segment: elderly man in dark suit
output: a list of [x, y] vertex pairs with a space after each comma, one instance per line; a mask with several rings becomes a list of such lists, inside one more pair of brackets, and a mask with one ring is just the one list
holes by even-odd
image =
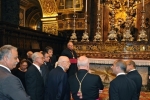
[[67, 72], [68, 76], [68, 77], [75, 74], [76, 73], [78, 69], [77, 68], [77, 55], [74, 49], [74, 46], [72, 42], [68, 42], [66, 50], [65, 48], [61, 54], [62, 56], [66, 56], [70, 59], [70, 63], [71, 63], [70, 67]]
[[94, 100], [99, 99], [99, 91], [102, 91], [104, 87], [101, 80], [100, 76], [88, 73], [89, 69], [89, 62], [88, 58], [84, 56], [80, 56], [77, 60], [77, 65], [79, 70], [78, 71], [74, 76], [73, 74], [70, 78], [69, 76], [69, 82], [70, 88], [72, 95], [72, 96], [74, 100], [81, 100], [79, 99], [86, 100]]
[[138, 100], [139, 98], [142, 85], [142, 77], [141, 76], [136, 69], [136, 65], [134, 61], [130, 60], [128, 60], [127, 62], [126, 60], [127, 68], [126, 69], [127, 73], [127, 77], [134, 81], [136, 85], [137, 89], [137, 95], [138, 93], [137, 97], [138, 95]]
[[32, 96], [31, 97], [31, 100], [44, 100], [44, 82], [42, 76], [42, 71], [40, 70], [40, 66], [44, 63], [44, 59], [43, 54], [40, 53], [40, 52], [37, 52], [33, 53], [32, 57], [33, 63], [28, 69], [25, 75], [26, 88], [28, 95]]
[[30, 100], [30, 99], [29, 95], [28, 97], [23, 86], [21, 82], [18, 78], [13, 75], [12, 75], [10, 70], [11, 70], [17, 66], [15, 65], [19, 62], [17, 49], [16, 47], [9, 45], [5, 45], [0, 48], [0, 100]]
[[136, 86], [134, 82], [125, 75], [126, 67], [126, 63], [122, 60], [116, 60], [113, 65], [112, 67], [113, 73], [117, 75], [115, 79], [110, 82], [109, 93], [109, 100], [138, 100], [136, 90]]
[[70, 94], [69, 87], [68, 78], [66, 72], [69, 68], [70, 64], [69, 58], [65, 56], [60, 56], [58, 60], [58, 66], [54, 69], [53, 69], [49, 72], [47, 84], [46, 82], [45, 98], [45, 100], [70, 100]]

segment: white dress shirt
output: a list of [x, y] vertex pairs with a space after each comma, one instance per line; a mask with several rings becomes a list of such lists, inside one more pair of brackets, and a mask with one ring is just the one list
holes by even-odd
[[125, 73], [121, 72], [123, 73], [118, 73], [117, 76], [121, 75], [125, 75]]
[[5, 66], [0, 64], [0, 66], [6, 69], [10, 72], [11, 72], [9, 68]]
[[33, 63], [34, 66], [38, 69], [42, 76], [42, 72], [39, 66]]

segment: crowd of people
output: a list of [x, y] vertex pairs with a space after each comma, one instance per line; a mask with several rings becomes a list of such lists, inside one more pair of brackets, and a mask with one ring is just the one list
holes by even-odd
[[[53, 54], [53, 47], [48, 46], [42, 51], [37, 52], [27, 51], [27, 58], [20, 61], [19, 62], [17, 48], [11, 45], [5, 45], [0, 48], [0, 96], [1, 100], [71, 100], [72, 97], [75, 100], [99, 100], [99, 96], [102, 91], [105, 88], [99, 75], [96, 75], [89, 72], [90, 68], [89, 60], [86, 56], [82, 56], [78, 57], [73, 47], [73, 43], [68, 41], [67, 48], [63, 50], [61, 55], [59, 56], [58, 61]], [[136, 68], [135, 62], [131, 60], [125, 61], [118, 59], [113, 64], [111, 68], [114, 74], [116, 74], [116, 78], [110, 82], [109, 91], [109, 100], [139, 100], [140, 93], [142, 85], [142, 79]]]

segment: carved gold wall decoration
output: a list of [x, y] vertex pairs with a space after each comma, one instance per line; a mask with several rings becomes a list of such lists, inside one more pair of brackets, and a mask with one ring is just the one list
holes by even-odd
[[145, 42], [140, 42], [142, 43], [136, 42], [120, 42], [122, 43], [116, 42], [107, 42], [103, 43], [99, 42], [101, 43], [89, 42], [88, 44], [86, 43], [80, 42], [76, 43], [76, 41], [74, 44], [76, 48], [76, 53], [77, 51], [78, 56], [85, 55], [90, 58], [101, 58], [118, 59], [150, 59], [150, 46]]
[[49, 34], [58, 35], [58, 30], [57, 32], [58, 26], [57, 21], [52, 21], [49, 23], [43, 23], [43, 32], [45, 32]]
[[75, 6], [75, 11], [82, 11], [83, 7], [83, 0], [76, 0], [74, 1], [76, 2], [72, 2], [75, 0], [57, 0], [56, 2], [57, 4], [59, 14], [60, 13], [65, 13], [63, 12], [67, 13], [72, 12], [74, 11], [73, 6], [74, 4]]
[[39, 1], [41, 5], [43, 16], [42, 20], [41, 18], [42, 24], [42, 28], [43, 32], [45, 32], [49, 34], [58, 35], [58, 23], [56, 17], [58, 16], [57, 12], [57, 8], [55, 0], [39, 0]]
[[150, 46], [147, 46], [147, 50], [150, 51]]
[[58, 15], [57, 12], [57, 8], [55, 0], [39, 0], [39, 2], [40, 2], [43, 14], [43, 17], [48, 17], [57, 16]]
[[[107, 5], [109, 9], [109, 18], [110, 18], [109, 20], [110, 24], [108, 30], [110, 31], [108, 36], [108, 40], [114, 40], [116, 41], [115, 37], [119, 35], [121, 39], [123, 37], [122, 41], [133, 41], [133, 39], [136, 40], [136, 38], [133, 38], [132, 35], [131, 28], [135, 28], [136, 26], [136, 21], [137, 13], [136, 15], [137, 5], [137, 1], [135, 0], [106, 0], [105, 2]], [[120, 41], [120, 39], [116, 39], [119, 41]], [[110, 33], [115, 33], [113, 34]]]

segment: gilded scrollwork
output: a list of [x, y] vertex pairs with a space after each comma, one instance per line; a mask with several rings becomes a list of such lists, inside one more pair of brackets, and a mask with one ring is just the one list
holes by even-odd
[[75, 43], [75, 46], [79, 48], [76, 48], [76, 53], [77, 51], [78, 55], [85, 55], [92, 58], [103, 58], [118, 59], [116, 58], [125, 59], [150, 59], [150, 46], [145, 44], [144, 43], [140, 45], [138, 44], [132, 44], [131, 41], [128, 45], [128, 43], [118, 43], [107, 42], [103, 43], [88, 43], [90, 44], [84, 43], [85, 44], [81, 43], [82, 44], [78, 43]]
[[69, 12], [67, 11], [73, 11], [74, 10], [73, 5], [75, 5], [75, 11], [81, 11], [83, 7], [83, 0], [74, 0], [76, 1], [72, 0], [57, 0], [56, 3], [57, 1], [58, 12], [67, 12], [65, 11]]
[[97, 51], [98, 49], [96, 45], [95, 44], [92, 48], [92, 50]]
[[43, 31], [50, 34], [57, 35], [58, 33], [57, 28], [58, 30], [58, 26], [56, 22], [52, 22], [54, 23], [47, 24], [43, 24]]
[[39, 0], [40, 3], [42, 8], [43, 16], [43, 17], [47, 17], [56, 16], [57, 14], [57, 8], [55, 0]]
[[133, 46], [127, 46], [124, 48], [128, 51], [134, 51], [133, 48]]

